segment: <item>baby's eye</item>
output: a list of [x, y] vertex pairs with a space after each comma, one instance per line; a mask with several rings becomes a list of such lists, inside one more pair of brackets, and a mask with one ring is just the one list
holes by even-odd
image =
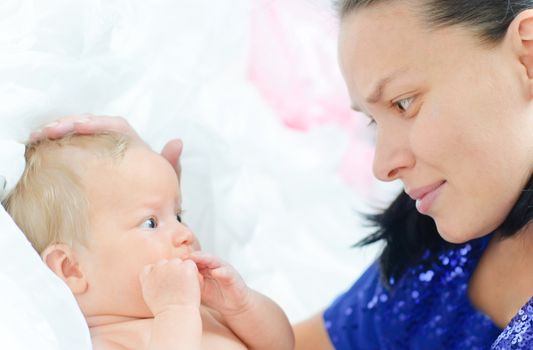
[[407, 111], [414, 99], [413, 97], [408, 97], [410, 98], [406, 98], [396, 101], [398, 102], [394, 102], [394, 104], [402, 113]]
[[157, 222], [155, 218], [150, 218], [146, 220], [145, 220], [142, 225], [143, 228], [154, 229], [157, 227]]
[[177, 213], [176, 216], [178, 222], [182, 223], [182, 218], [181, 213]]

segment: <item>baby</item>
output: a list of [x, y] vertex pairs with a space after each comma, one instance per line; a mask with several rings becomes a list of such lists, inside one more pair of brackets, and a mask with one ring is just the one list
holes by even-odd
[[68, 136], [59, 140], [45, 140], [27, 146], [25, 173], [16, 188], [3, 204], [51, 270], [64, 281], [73, 293], [88, 324], [94, 349], [182, 349], [186, 350], [263, 349], [274, 350], [293, 349], [294, 339], [291, 327], [284, 313], [273, 301], [248, 287], [232, 267], [219, 259], [201, 251], [197, 238], [181, 220], [181, 199], [178, 178], [172, 166], [160, 155], [152, 151], [141, 141], [116, 133], [86, 136]]

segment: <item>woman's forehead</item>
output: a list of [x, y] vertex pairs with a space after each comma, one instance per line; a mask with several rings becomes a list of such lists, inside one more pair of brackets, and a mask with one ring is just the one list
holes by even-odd
[[427, 33], [420, 33], [417, 23], [406, 23], [406, 16], [396, 17], [397, 11], [392, 10], [383, 15], [376, 11], [369, 11], [365, 8], [354, 12], [343, 19], [339, 37], [339, 58], [341, 70], [350, 88], [356, 90], [361, 99], [377, 100], [388, 83], [417, 64], [416, 62], [423, 59], [425, 49], [422, 47], [426, 39]]
[[[451, 26], [430, 30], [421, 21], [418, 15], [406, 5], [401, 3], [387, 6], [377, 5], [356, 10], [343, 18], [339, 38], [339, 55], [340, 67], [355, 104], [365, 103], [369, 100], [376, 100], [391, 82], [403, 76], [416, 74], [420, 78], [439, 74], [457, 64], [462, 64], [471, 59], [464, 59], [467, 54], [477, 55], [481, 53], [481, 46], [476, 44], [477, 39], [461, 26]], [[387, 5], [395, 2], [386, 2]]]
[[409, 47], [408, 44], [420, 44], [421, 41], [426, 41], [431, 39], [431, 32], [418, 16], [413, 9], [401, 2], [391, 2], [390, 5], [384, 6], [379, 4], [353, 11], [342, 19], [340, 27], [339, 38], [339, 47], [340, 51], [375, 52], [391, 50], [397, 48]]

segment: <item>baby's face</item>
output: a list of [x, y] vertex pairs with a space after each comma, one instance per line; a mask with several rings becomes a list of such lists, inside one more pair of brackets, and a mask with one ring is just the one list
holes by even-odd
[[139, 274], [145, 265], [156, 263], [163, 259], [179, 258], [199, 248], [198, 242], [192, 232], [180, 222], [181, 208], [181, 200], [178, 180], [173, 168], [164, 158], [145, 147], [134, 145], [126, 153], [124, 159], [117, 162], [110, 160], [94, 159], [89, 162], [87, 174], [83, 179], [87, 192], [90, 216], [89, 240], [87, 249], [80, 249], [79, 256], [81, 267], [89, 282], [90, 303], [95, 309], [89, 313], [108, 314], [136, 317], [148, 317], [152, 316], [143, 300], [139, 280]]

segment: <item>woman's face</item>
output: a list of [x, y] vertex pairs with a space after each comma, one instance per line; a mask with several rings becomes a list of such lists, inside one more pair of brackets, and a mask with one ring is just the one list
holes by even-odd
[[376, 123], [376, 152], [373, 165], [375, 176], [384, 181], [402, 180], [406, 193], [417, 200], [417, 209], [433, 218], [442, 237], [451, 242], [459, 243], [488, 234], [501, 224], [518, 198], [533, 170], [533, 118], [530, 79], [520, 57], [507, 38], [495, 47], [482, 46], [477, 38], [467, 29], [457, 26], [431, 29], [403, 2], [386, 2], [353, 11], [342, 20], [339, 44], [341, 69], [355, 109], [372, 116]]

